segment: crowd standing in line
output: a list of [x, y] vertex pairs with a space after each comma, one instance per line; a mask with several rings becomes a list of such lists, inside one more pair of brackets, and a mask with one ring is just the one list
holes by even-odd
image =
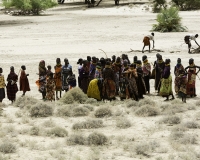
[[[119, 96], [121, 100], [128, 99], [132, 99], [136, 101], [143, 99], [145, 94], [150, 94], [150, 78], [155, 80], [154, 86], [158, 96], [166, 97], [165, 101], [171, 100], [175, 99], [172, 89], [171, 60], [166, 58], [164, 62], [162, 56], [162, 55], [158, 53], [156, 56], [156, 60], [151, 66], [146, 55], [142, 55], [142, 61], [136, 56], [133, 57], [133, 62], [129, 61], [128, 55], [124, 54], [120, 57], [112, 56], [112, 58], [100, 58], [87, 56], [85, 60], [81, 58], [77, 61], [78, 67], [78, 87], [89, 97], [97, 99], [98, 101], [107, 99], [108, 100], [115, 100], [116, 96]], [[38, 90], [42, 95], [43, 100], [55, 101], [62, 97], [62, 91], [66, 92], [76, 86], [76, 78], [72, 71], [72, 67], [66, 57], [64, 60], [64, 65], [61, 64], [61, 59], [57, 58], [54, 68], [55, 72], [50, 71], [52, 68], [49, 64], [46, 68], [44, 59], [39, 62], [38, 73], [39, 77], [36, 83]], [[179, 57], [177, 63], [174, 69], [175, 80], [174, 81], [175, 87], [174, 89], [177, 96], [182, 98], [182, 101], [186, 103], [186, 97], [196, 97], [196, 77], [200, 70], [200, 67], [194, 64], [194, 59], [189, 59], [189, 65], [184, 68]], [[7, 91], [7, 97], [12, 103], [15, 101], [18, 90], [17, 81], [18, 81], [18, 75], [16, 74], [13, 66], [10, 67], [10, 72], [7, 78], [7, 85], [5, 81], [2, 68], [0, 68], [0, 102], [2, 102], [5, 97], [5, 87]], [[30, 75], [25, 73], [27, 67], [23, 65], [21, 67], [21, 74], [19, 80], [20, 87], [19, 91], [23, 91], [22, 97], [30, 90], [28, 76]], [[196, 41], [198, 34], [194, 35], [186, 35], [184, 38], [186, 44], [188, 44], [188, 52], [191, 53], [191, 40], [194, 40], [197, 45], [200, 46]], [[145, 36], [143, 40], [144, 45], [142, 50], [143, 54], [145, 46], [149, 46], [149, 53], [150, 51], [150, 40], [153, 40], [153, 49], [154, 47], [154, 33], [151, 33], [151, 35]], [[169, 99], [170, 95], [172, 99]]]

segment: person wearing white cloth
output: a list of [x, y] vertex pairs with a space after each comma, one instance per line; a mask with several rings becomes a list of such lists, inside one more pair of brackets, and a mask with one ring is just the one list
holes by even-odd
[[194, 35], [190, 34], [191, 35], [186, 35], [184, 38], [185, 43], [188, 44], [188, 53], [191, 53], [190, 48], [191, 50], [191, 40], [194, 40], [196, 44], [200, 47], [200, 46], [197, 42], [196, 39], [198, 36], [198, 34]]

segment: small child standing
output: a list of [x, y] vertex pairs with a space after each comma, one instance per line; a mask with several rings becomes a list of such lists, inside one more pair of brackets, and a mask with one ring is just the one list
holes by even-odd
[[56, 88], [55, 82], [53, 77], [53, 73], [51, 73], [53, 72], [49, 73], [49, 78], [47, 79], [46, 90], [46, 99], [50, 101], [55, 101], [55, 86]]
[[2, 75], [3, 70], [4, 69], [0, 68], [0, 104], [2, 102], [5, 97], [5, 89], [6, 83], [5, 85], [4, 75]]

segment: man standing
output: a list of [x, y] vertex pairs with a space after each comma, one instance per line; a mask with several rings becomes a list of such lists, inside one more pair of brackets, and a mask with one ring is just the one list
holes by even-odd
[[197, 42], [196, 39], [198, 36], [198, 34], [194, 35], [186, 35], [184, 38], [185, 43], [188, 44], [188, 53], [191, 53], [190, 48], [191, 50], [191, 40], [194, 40], [196, 44], [200, 47], [200, 46]]
[[151, 35], [148, 35], [144, 37], [143, 41], [144, 45], [142, 51], [143, 54], [144, 52], [144, 50], [145, 46], [149, 46], [149, 53], [150, 51], [150, 46], [151, 48], [150, 40], [152, 40], [153, 42], [153, 48], [151, 49], [155, 49], [154, 48], [154, 33], [151, 33]]

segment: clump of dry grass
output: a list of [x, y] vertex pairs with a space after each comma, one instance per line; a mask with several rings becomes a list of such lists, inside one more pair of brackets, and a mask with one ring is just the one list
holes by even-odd
[[87, 139], [81, 134], [73, 134], [75, 135], [71, 135], [67, 140], [67, 144], [70, 145], [83, 145], [87, 144]]
[[196, 120], [200, 120], [200, 112], [197, 112], [195, 116]]
[[52, 128], [50, 127], [55, 127], [56, 123], [55, 125], [55, 122], [51, 119], [44, 121], [42, 125], [45, 127]]
[[72, 127], [74, 130], [82, 129], [86, 129], [97, 128], [103, 127], [103, 121], [102, 120], [90, 119], [86, 120], [88, 121], [83, 122], [79, 122], [74, 124]]
[[7, 154], [8, 153], [15, 153], [16, 151], [16, 146], [12, 143], [8, 141], [3, 141], [0, 145], [0, 152]]
[[68, 131], [66, 129], [59, 127], [55, 127], [47, 131], [47, 135], [50, 136], [63, 137], [69, 136], [68, 135]]
[[116, 126], [119, 128], [125, 129], [131, 127], [131, 122], [126, 118], [123, 117], [116, 120]]
[[138, 101], [130, 100], [126, 100], [125, 103], [127, 108], [136, 107], [140, 106], [139, 105], [139, 102]]
[[65, 105], [67, 106], [60, 106], [57, 108], [56, 115], [59, 116], [65, 116], [70, 117], [71, 115], [72, 110], [71, 112], [72, 108], [73, 107], [69, 106]]
[[77, 116], [87, 116], [89, 113], [90, 112], [89, 109], [86, 108], [81, 106], [80, 106], [73, 108], [72, 113], [72, 115], [76, 117]]
[[174, 115], [176, 113], [181, 113], [187, 110], [186, 106], [182, 104], [178, 104], [180, 103], [176, 104], [166, 104], [161, 106], [161, 110], [162, 108], [161, 112], [163, 112], [163, 114]]
[[92, 133], [88, 136], [87, 141], [88, 139], [88, 144], [91, 145], [105, 145], [108, 141], [108, 139], [104, 134], [95, 132], [93, 133]]
[[174, 127], [173, 127], [172, 131], [175, 132], [180, 132], [178, 131], [183, 132], [184, 132], [188, 130], [185, 126], [181, 124], [182, 125], [178, 125]]
[[86, 101], [88, 98], [86, 94], [84, 94], [84, 92], [78, 87], [76, 87], [72, 89], [65, 93], [64, 95], [61, 99], [62, 102], [67, 104], [71, 104], [75, 102], [82, 103], [86, 102]]
[[51, 104], [49, 103], [40, 102], [34, 105], [30, 108], [30, 116], [33, 117], [47, 117], [53, 115], [53, 108]]
[[30, 135], [33, 135], [38, 136], [40, 131], [40, 128], [36, 126], [32, 126], [34, 127], [31, 127], [30, 131]]
[[157, 107], [153, 107], [150, 105], [145, 105], [141, 107], [136, 110], [135, 114], [138, 116], [146, 117], [149, 116], [154, 116], [159, 115], [160, 112], [158, 108]]
[[96, 109], [94, 114], [95, 116], [95, 117], [99, 118], [107, 116], [111, 116], [112, 114], [111, 110], [107, 107], [101, 107], [97, 109]]
[[200, 127], [198, 123], [194, 121], [188, 121], [184, 123], [184, 126], [190, 129], [196, 129]]
[[97, 102], [97, 100], [93, 98], [88, 98], [85, 102], [85, 104], [96, 104]]
[[38, 100], [32, 97], [28, 96], [24, 96], [17, 98], [17, 99], [14, 104], [14, 106], [22, 108], [25, 108], [30, 109], [32, 105], [36, 105], [34, 104], [38, 103]]
[[171, 115], [164, 117], [160, 122], [160, 123], [171, 124], [169, 125], [175, 124], [179, 124], [181, 122], [181, 118], [176, 115]]
[[89, 104], [85, 104], [82, 106], [88, 109], [88, 110], [93, 111], [94, 109], [95, 108], [91, 105]]
[[148, 105], [152, 107], [155, 107], [156, 105], [155, 101], [153, 101], [153, 100], [149, 98], [146, 98], [139, 101], [139, 106]]
[[184, 133], [180, 131], [175, 131], [177, 132], [172, 132], [170, 135], [170, 139], [174, 141], [177, 141], [184, 137]]
[[142, 142], [135, 145], [135, 150], [136, 154], [146, 156], [148, 157], [150, 152], [150, 145], [149, 144], [145, 142]]
[[200, 105], [200, 100], [196, 101], [195, 105], [199, 107]]

